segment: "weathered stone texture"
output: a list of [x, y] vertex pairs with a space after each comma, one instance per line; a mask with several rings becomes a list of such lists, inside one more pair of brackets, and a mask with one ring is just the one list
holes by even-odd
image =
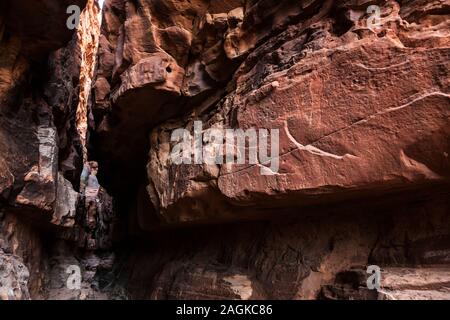
[[[406, 5], [404, 14], [396, 2], [385, 2], [383, 9], [392, 13], [382, 19], [383, 26], [376, 32], [360, 26], [365, 17], [359, 6], [348, 3], [331, 6], [324, 1], [315, 14], [267, 40], [251, 51], [235, 73], [232, 90], [221, 102], [212, 106], [214, 112], [203, 113], [204, 105], [194, 109], [187, 120], [160, 126], [152, 132], [148, 173], [152, 198], [163, 216], [167, 212], [168, 219], [175, 219], [178, 214], [181, 221], [203, 219], [206, 211], [217, 202], [216, 198], [206, 196], [220, 194], [229, 203], [240, 206], [266, 207], [268, 202], [274, 207], [329, 202], [370, 194], [384, 194], [396, 190], [415, 189], [431, 183], [449, 183], [449, 108], [450, 102], [448, 77], [450, 57], [448, 15], [433, 17], [425, 7], [419, 23], [413, 19]], [[171, 150], [170, 135], [173, 129], [179, 127], [192, 128], [193, 121], [202, 119], [208, 128], [257, 128], [278, 129], [280, 133], [279, 169], [275, 174], [261, 175], [261, 167], [268, 164], [203, 166], [172, 164], [169, 154]], [[195, 198], [202, 198], [201, 205], [197, 205]], [[420, 35], [422, 41], [413, 41]]]
[[[450, 205], [450, 0], [222, 0], [106, 0], [101, 27], [98, 20], [100, 8], [95, 0], [25, 0], [0, 2], [0, 279], [0, 299], [99, 299], [114, 298], [177, 299], [449, 299]], [[276, 129], [279, 133], [279, 167], [273, 169], [259, 156], [257, 164], [176, 164], [170, 156], [175, 144], [170, 135], [177, 128], [193, 129], [201, 120], [203, 133], [210, 129]], [[67, 6], [75, 4], [85, 8], [78, 31], [66, 28]], [[366, 267], [372, 263], [382, 268], [381, 290], [368, 290]], [[82, 276], [80, 289], [67, 288], [67, 269], [79, 265]], [[373, 25], [374, 17], [367, 9], [371, 4], [380, 7], [380, 25]], [[233, 158], [238, 157], [236, 150], [228, 151]]]
[[[450, 3], [446, 1], [257, 1], [116, 1], [107, 1], [100, 40], [98, 73], [93, 92], [94, 146], [103, 170], [99, 173], [128, 216], [132, 232], [139, 235], [157, 234], [137, 242], [142, 249], [130, 254], [139, 266], [130, 267], [129, 288], [132, 295], [142, 298], [309, 298], [446, 298], [449, 239], [448, 209], [450, 134], [449, 29]], [[270, 172], [261, 161], [255, 165], [218, 164], [175, 164], [169, 156], [175, 144], [170, 137], [176, 128], [194, 129], [194, 121], [202, 121], [204, 129], [279, 129], [279, 170]], [[351, 279], [371, 263], [379, 264], [390, 279], [384, 293], [367, 290]], [[373, 17], [367, 11], [369, 5], [378, 5], [381, 14], [380, 26], [372, 26]], [[416, 284], [415, 275], [424, 274], [425, 287]], [[411, 278], [410, 288], [401, 284], [403, 275]], [[420, 194], [418, 203], [409, 200]], [[142, 275], [137, 268], [149, 270]]]
[[[86, 78], [92, 79], [95, 62], [98, 32], [93, 26], [99, 27], [99, 8], [96, 0], [82, 1], [2, 1], [0, 13], [0, 248], [1, 255], [0, 268], [11, 275], [1, 281], [0, 299], [53, 298], [59, 294], [51, 291], [48, 286], [52, 281], [54, 267], [50, 262], [57, 246], [67, 240], [74, 242], [82, 249], [94, 255], [97, 249], [109, 249], [111, 245], [112, 200], [103, 188], [94, 200], [95, 204], [88, 206], [80, 192], [80, 178], [85, 158], [85, 148], [86, 130], [80, 130], [80, 123], [87, 123], [87, 95], [90, 91], [90, 85]], [[78, 33], [65, 25], [69, 15], [66, 11], [69, 5], [78, 5], [83, 12]], [[92, 228], [86, 228], [84, 222], [90, 210]], [[76, 262], [72, 248], [65, 253]], [[92, 40], [86, 45], [86, 38]], [[68, 276], [64, 273], [58, 276]]]

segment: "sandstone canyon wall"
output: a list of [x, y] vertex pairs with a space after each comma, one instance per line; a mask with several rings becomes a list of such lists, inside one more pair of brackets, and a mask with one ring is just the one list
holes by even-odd
[[[100, 189], [94, 206], [88, 201], [81, 188], [80, 177], [84, 166], [88, 165], [83, 156], [83, 136], [80, 124], [87, 115], [83, 94], [89, 94], [90, 86], [85, 90], [86, 80], [93, 76], [86, 69], [90, 63], [94, 70], [98, 33], [100, 22], [100, 9], [96, 1], [49, 1], [38, 2], [28, 1], [2, 1], [0, 15], [1, 27], [0, 46], [1, 50], [0, 87], [0, 243], [1, 274], [0, 299], [6, 299], [86, 297], [93, 294], [87, 284], [80, 290], [66, 290], [67, 266], [89, 260], [95, 250], [108, 248], [108, 232], [104, 232], [109, 226], [108, 217], [112, 217], [112, 202], [104, 189]], [[68, 5], [77, 5], [83, 12], [78, 33], [66, 26]], [[83, 271], [95, 273], [96, 268], [88, 261]], [[94, 226], [89, 220], [91, 215], [102, 216]], [[89, 40], [84, 46], [86, 36]]]
[[[77, 34], [65, 26], [67, 3], [48, 0], [38, 9], [29, 1], [5, 2], [0, 14], [0, 152], [0, 274], [10, 274], [0, 298], [36, 298], [243, 299], [450, 299], [450, 0], [277, 0], [105, 0], [101, 30], [96, 19], [100, 7], [93, 1], [77, 1], [85, 8]], [[233, 129], [278, 129], [279, 139], [276, 170], [270, 169], [262, 158], [251, 164], [222, 163], [176, 164], [170, 154], [175, 144], [170, 135], [179, 127], [191, 132], [201, 120], [203, 131]], [[81, 290], [66, 289], [66, 267], [79, 264], [84, 272]], [[382, 269], [381, 290], [369, 290], [366, 285], [366, 266], [375, 264]], [[51, 33], [38, 30], [44, 15], [50, 17]], [[369, 7], [379, 8], [379, 20], [374, 19]], [[207, 149], [208, 141], [200, 140], [200, 146]], [[239, 157], [233, 148], [231, 158]]]

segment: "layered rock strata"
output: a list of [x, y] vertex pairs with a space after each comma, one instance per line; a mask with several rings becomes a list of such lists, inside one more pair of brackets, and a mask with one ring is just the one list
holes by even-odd
[[[93, 93], [95, 125], [93, 129], [95, 153], [105, 171], [98, 173], [118, 201], [133, 233], [141, 236], [128, 279], [130, 294], [140, 298], [287, 298], [444, 298], [448, 296], [449, 212], [447, 202], [449, 187], [449, 67], [450, 3], [446, 1], [207, 1], [155, 1], [107, 1], [100, 39], [98, 72]], [[256, 163], [194, 163], [195, 151], [187, 151], [192, 161], [180, 165], [171, 157], [178, 141], [171, 140], [174, 129], [186, 129], [192, 137], [198, 120], [202, 125], [202, 135], [211, 130], [266, 129], [279, 131], [278, 166], [274, 172], [261, 157]], [[379, 292], [368, 290], [359, 274], [370, 264], [378, 264], [390, 280]], [[222, 154], [235, 160], [238, 154], [223, 147]], [[201, 136], [200, 146], [207, 149], [210, 141]], [[423, 285], [415, 282], [420, 274], [424, 274]], [[145, 267], [148, 272], [141, 274], [136, 269]]]
[[[87, 115], [86, 107], [90, 86], [86, 79], [92, 77], [94, 68], [98, 33], [100, 9], [96, 1], [49, 1], [2, 1], [0, 13], [0, 225], [0, 269], [7, 274], [5, 281], [1, 280], [0, 299], [59, 298], [67, 297], [62, 292], [67, 289], [64, 282], [63, 291], [52, 284], [59, 278], [68, 278], [57, 257], [60, 246], [65, 248], [64, 255], [75, 265], [81, 265], [82, 272], [86, 271], [83, 255], [95, 255], [95, 250], [110, 248], [110, 226], [112, 222], [112, 200], [103, 188], [97, 186], [88, 198], [80, 187], [80, 178], [85, 160], [83, 153], [85, 138], [80, 130], [80, 115], [84, 114], [84, 123]], [[67, 7], [75, 5], [82, 11], [78, 33], [67, 26], [67, 20], [71, 18]], [[79, 291], [71, 290], [70, 296], [79, 296]], [[62, 269], [56, 277], [54, 269]], [[89, 279], [85, 285], [91, 289]]]
[[[450, 2], [446, 0], [343, 0], [190, 0], [106, 0], [100, 29], [98, 17], [100, 9], [96, 1], [1, 1], [0, 14], [0, 299], [203, 299], [450, 299], [449, 139], [450, 135]], [[278, 132], [263, 152], [244, 142], [245, 163], [236, 163], [242, 154], [224, 136], [214, 138], [223, 161], [203, 162], [194, 147], [211, 151], [211, 132], [249, 130]], [[172, 156], [178, 145], [171, 134], [181, 128], [191, 143], [181, 164]], [[70, 4], [84, 9], [77, 32], [66, 26]], [[381, 269], [379, 289], [369, 289], [367, 268], [370, 264]], [[264, 146], [264, 137], [257, 135], [255, 140]]]

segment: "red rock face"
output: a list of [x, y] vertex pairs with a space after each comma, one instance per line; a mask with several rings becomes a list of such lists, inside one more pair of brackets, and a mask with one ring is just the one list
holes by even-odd
[[[94, 293], [89, 290], [88, 280], [79, 291], [65, 292], [64, 268], [70, 262], [77, 263], [71, 246], [63, 244], [70, 241], [83, 250], [88, 258], [96, 249], [109, 249], [112, 214], [112, 200], [103, 188], [97, 188], [97, 193], [88, 200], [80, 185], [80, 178], [83, 167], [83, 146], [84, 138], [79, 129], [79, 115], [84, 113], [84, 124], [87, 116], [86, 106], [83, 113], [79, 111], [80, 100], [80, 86], [84, 87], [86, 77], [90, 78], [95, 67], [96, 41], [84, 46], [84, 38], [94, 39], [95, 30], [85, 27], [98, 24], [99, 7], [96, 2], [91, 0], [82, 15], [78, 34], [65, 25], [69, 16], [66, 12], [69, 5], [78, 5], [82, 11], [88, 1], [56, 1], [2, 1], [0, 15], [0, 268], [9, 274], [7, 281], [0, 283], [0, 299], [58, 298], [85, 297]], [[58, 263], [50, 265], [49, 259], [56, 259]], [[43, 238], [52, 238], [47, 244]], [[62, 272], [53, 271], [60, 268]], [[81, 95], [83, 101], [87, 97]]]
[[[155, 235], [147, 240], [149, 244], [133, 253], [128, 268], [135, 271], [127, 276], [130, 291], [135, 298], [182, 299], [406, 299], [448, 299], [448, 250], [449, 240], [448, 197], [444, 198], [437, 188], [425, 193], [410, 193], [414, 200], [401, 195], [368, 200], [353, 201], [346, 204], [298, 209], [294, 208], [277, 211], [277, 218], [262, 222], [243, 222], [182, 230], [177, 229]], [[369, 290], [366, 283], [368, 275], [366, 271], [368, 265], [377, 265], [382, 268], [381, 291]]]
[[[148, 0], [142, 1], [106, 0], [100, 34], [96, 1], [29, 1], [3, 1], [0, 5], [0, 273], [0, 299], [96, 299], [101, 298], [188, 299], [450, 299], [450, 212], [449, 207], [450, 149], [450, 1], [440, 0], [429, 1], [227, 0]], [[241, 154], [233, 148], [221, 150], [232, 160], [224, 163], [177, 163], [173, 156], [178, 142], [171, 138], [176, 128], [194, 133], [200, 122], [202, 128], [196, 146], [209, 151], [208, 133], [229, 130], [253, 130], [279, 133], [269, 138], [270, 160], [264, 160], [260, 149], [241, 164], [235, 163]], [[66, 27], [67, 6], [75, 4], [85, 9], [77, 32]], [[366, 283], [369, 264], [381, 267], [380, 289], [372, 290]], [[83, 278], [77, 290], [67, 288], [67, 268], [78, 266]], [[198, 151], [189, 151], [185, 156], [194, 161]], [[253, 146], [247, 145], [243, 151], [250, 155]]]
[[[236, 71], [232, 82], [235, 86], [220, 103], [212, 106], [213, 111], [202, 116], [202, 107], [192, 110], [191, 121], [177, 123], [179, 127], [191, 127], [194, 120], [206, 118], [208, 127], [231, 128], [263, 128], [279, 130], [279, 169], [275, 174], [261, 175], [261, 165], [222, 165], [215, 168], [172, 164], [167, 152], [171, 149], [169, 138], [174, 125], [163, 125], [152, 132], [148, 177], [152, 183], [149, 189], [162, 214], [179, 221], [203, 219], [215, 201], [204, 194], [218, 194], [226, 202], [237, 206], [270, 207], [298, 206], [356, 198], [368, 194], [383, 194], [400, 190], [417, 189], [427, 184], [448, 183], [450, 163], [448, 158], [449, 112], [450, 99], [448, 82], [440, 77], [449, 78], [448, 16], [427, 16], [427, 7], [414, 4], [423, 10], [421, 18], [415, 18], [409, 5], [400, 8], [398, 4], [387, 2], [382, 10], [387, 12], [377, 33], [360, 26], [365, 24], [363, 9], [350, 3], [334, 6], [323, 4], [309, 20], [304, 20], [273, 36], [251, 51]], [[240, 210], [235, 210], [233, 219], [239, 219]], [[202, 198], [200, 206], [195, 203], [195, 198]]]
[[[58, 169], [67, 172], [68, 177], [74, 178], [77, 165], [73, 155], [64, 168], [58, 162], [63, 163], [71, 152], [76, 152], [77, 147], [71, 136], [70, 111], [75, 109], [78, 100], [79, 56], [75, 39], [68, 44], [73, 32], [66, 27], [67, 16], [66, 12], [67, 6], [62, 3], [56, 5], [50, 1], [45, 1], [35, 6], [33, 1], [8, 1], [3, 3], [2, 17], [2, 33], [0, 45], [2, 49], [2, 68], [0, 74], [1, 125], [0, 134], [2, 138], [0, 143], [2, 170], [2, 176], [0, 187], [3, 201], [21, 204], [45, 211], [52, 212], [55, 199], [57, 176]], [[83, 8], [87, 1], [74, 2]], [[47, 27], [42, 22], [48, 14]], [[66, 45], [68, 46], [52, 53], [50, 52]], [[58, 158], [58, 147], [63, 151]], [[46, 28], [49, 32], [43, 32], [41, 28]], [[46, 69], [50, 73], [47, 80]]]
[[[159, 231], [153, 241], [158, 244], [131, 253], [135, 262], [131, 269], [145, 266], [149, 273], [128, 277], [130, 295], [141, 298], [281, 298], [285, 299], [338, 298], [386, 299], [404, 297], [439, 297], [438, 291], [422, 292], [411, 273], [416, 270], [431, 284], [435, 279], [448, 276], [449, 225], [445, 222], [440, 229], [428, 230], [422, 211], [434, 217], [434, 227], [448, 220], [449, 146], [450, 125], [449, 120], [449, 3], [445, 1], [275, 1], [179, 1], [168, 1], [144, 1], [138, 5], [125, 1], [108, 1], [105, 8], [93, 109], [96, 122], [94, 139], [100, 162], [107, 171], [100, 174], [130, 219], [132, 230], [138, 234]], [[202, 121], [203, 133], [210, 129], [276, 129], [279, 133], [278, 167], [270, 172], [263, 161], [251, 164], [176, 164], [171, 155], [177, 143], [171, 139], [173, 131], [180, 128], [193, 132], [196, 121]], [[365, 288], [365, 269], [368, 264], [380, 264], [391, 282], [378, 293]], [[393, 269], [409, 265], [441, 265], [444, 269]], [[411, 281], [411, 292], [402, 290], [403, 275]], [[147, 161], [147, 182], [141, 171]], [[163, 231], [172, 225], [182, 229]], [[144, 281], [152, 290], [142, 290]], [[207, 140], [199, 143], [207, 148]]]

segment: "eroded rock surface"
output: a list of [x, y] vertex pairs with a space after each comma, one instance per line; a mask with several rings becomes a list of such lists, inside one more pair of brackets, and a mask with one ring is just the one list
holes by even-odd
[[[0, 215], [0, 249], [3, 259], [0, 265], [11, 276], [5, 276], [5, 288], [1, 289], [0, 299], [64, 298], [48, 284], [54, 282], [55, 266], [52, 260], [58, 248], [65, 245], [67, 259], [78, 265], [76, 249], [95, 256], [97, 250], [109, 250], [111, 245], [112, 199], [102, 187], [87, 203], [80, 187], [80, 178], [86, 158], [87, 101], [91, 84], [86, 80], [92, 78], [94, 69], [101, 9], [96, 1], [49, 1], [2, 1], [0, 13]], [[77, 5], [82, 11], [78, 32], [67, 27], [66, 22], [70, 15], [67, 11], [68, 5]], [[56, 272], [61, 277], [67, 277], [65, 270]], [[89, 287], [92, 277], [85, 281], [85, 286]]]
[[[448, 299], [449, 282], [448, 265], [450, 232], [448, 192], [441, 194], [438, 188], [429, 193], [413, 193], [410, 200], [399, 195], [328, 207], [278, 210], [278, 218], [264, 222], [244, 222], [184, 230], [177, 229], [157, 234], [147, 240], [150, 244], [133, 253], [128, 266], [134, 272], [123, 272], [134, 298], [183, 299], [416, 299]], [[368, 265], [378, 265], [381, 269], [381, 291], [367, 289], [368, 275], [366, 271]], [[138, 270], [148, 270], [144, 274]]]
[[[447, 274], [438, 272], [440, 285], [430, 286], [432, 293], [416, 292], [415, 275], [427, 270], [426, 283], [434, 283], [435, 271], [447, 268], [450, 242], [448, 219], [450, 109], [449, 64], [450, 9], [448, 1], [207, 1], [156, 1], [110, 1], [106, 3], [100, 41], [98, 72], [93, 93], [94, 149], [103, 168], [99, 174], [128, 217], [131, 232], [144, 237], [137, 244], [138, 250], [131, 253], [133, 262], [127, 282], [131, 295], [140, 298], [219, 298], [236, 299], [271, 298], [301, 299], [324, 298], [445, 298]], [[177, 164], [170, 155], [178, 141], [170, 139], [174, 129], [184, 128], [192, 134], [198, 120], [202, 123], [202, 134], [211, 129], [277, 129], [279, 133], [279, 166], [273, 169], [259, 157], [257, 164]], [[382, 288], [391, 295], [362, 288], [340, 276], [364, 269], [370, 264], [377, 264], [394, 280]], [[380, 13], [379, 21], [374, 19], [370, 5], [376, 5]], [[400, 285], [402, 274], [411, 281], [409, 288]], [[138, 268], [149, 270], [145, 274], [139, 273]], [[205, 148], [209, 141], [199, 143]]]
[[[360, 0], [220, 0], [106, 0], [100, 32], [97, 1], [1, 1], [0, 19], [0, 299], [260, 299], [449, 299], [450, 212], [449, 208], [450, 146], [450, 2], [446, 0]], [[200, 121], [203, 133], [215, 130], [279, 130], [279, 147], [269, 155], [279, 163], [273, 167], [258, 154], [255, 163], [175, 163], [171, 155], [176, 143], [170, 136], [175, 129], [194, 130]], [[78, 31], [66, 28], [67, 6], [78, 5], [84, 10]], [[378, 265], [382, 271], [379, 291], [367, 288], [367, 265]], [[234, 160], [240, 156], [234, 148], [222, 152]], [[381, 17], [374, 17], [368, 6], [376, 6]], [[202, 148], [210, 148], [207, 138], [199, 141]], [[79, 271], [80, 282], [70, 280]]]
[[[239, 206], [268, 207], [280, 207], [328, 202], [360, 196], [368, 193], [381, 194], [399, 190], [414, 189], [430, 183], [448, 183], [449, 177], [448, 139], [449, 131], [449, 34], [448, 15], [434, 16], [425, 3], [413, 4], [423, 10], [420, 19], [413, 16], [409, 3], [402, 7], [394, 1], [382, 3], [382, 12], [390, 12], [381, 19], [382, 26], [375, 31], [364, 27], [366, 17], [360, 6], [349, 2], [333, 5], [323, 0], [315, 13], [306, 20], [291, 25], [284, 31], [271, 37], [250, 52], [235, 73], [232, 83], [234, 88], [217, 104], [211, 104], [205, 113], [203, 105], [196, 108], [183, 120], [158, 127], [151, 135], [150, 161], [148, 167], [151, 197], [161, 214], [171, 221], [202, 220], [217, 203], [217, 195], [224, 202]], [[263, 128], [279, 130], [279, 169], [264, 176], [260, 168], [270, 166], [261, 162], [255, 165], [224, 164], [216, 167], [193, 165], [174, 165], [169, 154], [175, 143], [170, 141], [170, 135], [175, 128], [192, 128], [194, 120], [204, 121], [203, 129], [214, 128], [236, 129]], [[240, 210], [232, 210], [236, 216], [232, 219], [239, 219]], [[225, 209], [227, 219], [234, 214]]]
[[21, 259], [12, 255], [4, 254], [3, 251], [0, 251], [0, 277], [1, 281], [0, 288], [0, 300], [27, 300], [30, 296], [28, 290], [28, 284], [29, 272], [25, 265], [18, 259]]

